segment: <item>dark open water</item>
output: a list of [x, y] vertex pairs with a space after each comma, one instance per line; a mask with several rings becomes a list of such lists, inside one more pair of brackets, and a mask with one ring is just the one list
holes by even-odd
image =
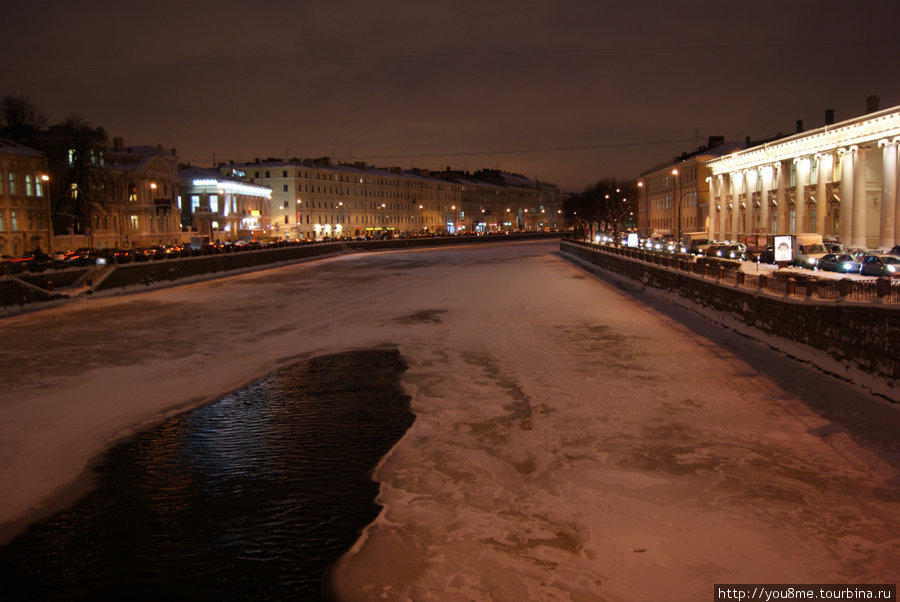
[[142, 599], [241, 600], [279, 599], [319, 600], [323, 573], [357, 538], [361, 529], [378, 515], [377, 486], [370, 478], [370, 472], [413, 422], [408, 400], [398, 383], [405, 366], [397, 351], [353, 351], [316, 358], [276, 372], [253, 385], [202, 408], [174, 418], [111, 450], [97, 466], [97, 487], [74, 506], [34, 526], [0, 550], [0, 600]]

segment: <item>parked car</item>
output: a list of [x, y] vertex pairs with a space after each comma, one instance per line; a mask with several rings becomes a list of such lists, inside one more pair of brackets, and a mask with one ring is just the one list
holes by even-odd
[[724, 257], [723, 252], [727, 245], [723, 243], [713, 243], [708, 247], [706, 251], [706, 255], [710, 257]]
[[831, 253], [822, 257], [817, 264], [820, 270], [844, 273], [859, 273], [861, 266], [859, 262], [852, 255], [848, 254]]
[[900, 277], [900, 257], [892, 255], [882, 254], [870, 254], [863, 258], [862, 265], [860, 273], [864, 275], [895, 278], [893, 277]]
[[729, 259], [741, 261], [745, 259], [746, 247], [743, 243], [734, 243], [725, 246], [722, 250], [721, 258]]

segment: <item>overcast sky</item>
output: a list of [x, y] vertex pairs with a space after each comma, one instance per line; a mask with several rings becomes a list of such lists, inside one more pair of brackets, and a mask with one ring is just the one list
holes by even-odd
[[0, 51], [0, 94], [28, 95], [55, 122], [74, 112], [132, 145], [157, 144], [176, 148], [184, 161], [210, 166], [213, 160], [328, 156], [386, 166], [469, 169], [500, 168], [559, 184], [564, 190], [578, 190], [604, 176], [631, 177], [718, 134], [735, 141], [793, 132], [799, 119], [807, 129], [823, 125], [825, 109], [834, 109], [838, 121], [864, 113], [866, 96], [879, 95], [882, 109], [900, 104], [900, 3], [895, 0], [761, 0], [756, 2], [548, 0], [399, 0], [263, 1], [258, 3], [160, 0], [150, 3], [49, 1], [5, 6]]

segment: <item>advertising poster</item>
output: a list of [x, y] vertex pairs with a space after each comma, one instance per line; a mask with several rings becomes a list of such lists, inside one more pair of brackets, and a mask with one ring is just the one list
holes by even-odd
[[774, 258], [776, 263], [781, 262], [791, 262], [793, 258], [792, 240], [791, 236], [774, 236]]

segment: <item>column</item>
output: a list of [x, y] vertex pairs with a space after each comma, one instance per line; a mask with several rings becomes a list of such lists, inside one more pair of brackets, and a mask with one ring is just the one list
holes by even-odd
[[788, 207], [786, 199], [785, 178], [786, 165], [783, 161], [775, 165], [777, 185], [776, 186], [776, 207], [777, 229], [776, 233], [781, 234], [789, 233]]
[[718, 218], [715, 208], [717, 206], [716, 191], [716, 176], [711, 176], [706, 179], [709, 187], [708, 202], [708, 210], [707, 231], [708, 239], [711, 241], [715, 239], [716, 225]]
[[883, 171], [880, 220], [879, 229], [879, 247], [886, 249], [893, 247], [895, 238], [895, 210], [897, 182], [897, 141], [881, 140], [878, 146], [882, 148]]
[[806, 216], [806, 188], [809, 178], [809, 172], [810, 160], [805, 157], [799, 157], [794, 160], [796, 167], [795, 205], [795, 216], [794, 233], [803, 233], [809, 231]]
[[867, 247], [866, 234], [867, 234], [866, 213], [867, 200], [866, 195], [866, 159], [867, 149], [863, 147], [857, 147], [855, 155], [854, 166], [854, 175], [853, 179], [854, 187], [853, 218], [851, 232], [851, 245], [855, 247]]
[[747, 217], [746, 230], [745, 235], [753, 232], [757, 227], [757, 220], [758, 212], [753, 198], [755, 189], [757, 188], [759, 173], [757, 169], [751, 169], [746, 171], [745, 176], [746, 203], [747, 207], [746, 213]]
[[816, 199], [816, 213], [815, 232], [825, 235], [825, 227], [827, 215], [827, 182], [830, 178], [830, 173], [833, 166], [833, 156], [829, 153], [821, 153], [816, 155], [817, 167]]
[[727, 200], [728, 190], [724, 176], [720, 175], [718, 177], [718, 184], [720, 204], [718, 233], [720, 237], [716, 240], [726, 240], [726, 235], [727, 212], [728, 198]]
[[842, 158], [841, 167], [841, 184], [840, 188], [841, 208], [840, 224], [839, 229], [839, 238], [842, 243], [849, 245], [851, 244], [853, 215], [854, 161], [854, 146], [849, 149], [839, 149], [838, 152]]
[[[894, 197], [895, 201], [894, 216], [894, 244], [900, 244], [900, 182], [897, 177], [898, 170], [900, 170], [900, 163], [895, 163], [894, 170], [895, 178]], [[900, 138], [896, 138], [892, 141], [896, 149], [898, 144], [900, 144]], [[900, 161], [900, 156], [898, 156], [898, 161]]]
[[760, 224], [766, 233], [770, 233], [769, 224], [769, 205], [768, 201], [769, 195], [769, 190], [772, 184], [772, 167], [767, 165], [761, 168], [760, 176], [762, 180], [761, 184], [760, 207]]
[[732, 190], [732, 226], [730, 236], [730, 240], [734, 241], [738, 241], [740, 208], [740, 193], [743, 186], [743, 175], [739, 172], [732, 172], [730, 175], [733, 183]]

